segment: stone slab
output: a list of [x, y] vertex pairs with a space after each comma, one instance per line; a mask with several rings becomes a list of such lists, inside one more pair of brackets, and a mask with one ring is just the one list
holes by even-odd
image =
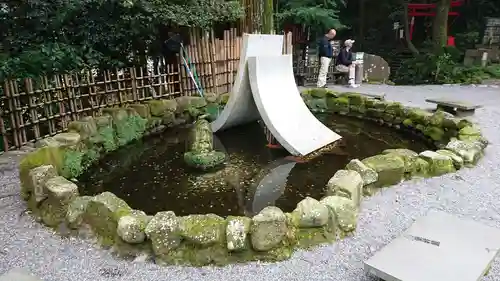
[[425, 102], [434, 103], [443, 106], [452, 108], [456, 108], [457, 110], [468, 111], [472, 111], [478, 108], [479, 108], [483, 107], [481, 105], [469, 103], [464, 101], [451, 100], [443, 98], [430, 98], [425, 100], [427, 101]]
[[304, 156], [340, 139], [342, 137], [331, 130], [322, 123], [313, 115], [304, 102], [295, 81], [293, 72], [292, 59], [292, 55], [279, 55], [275, 56], [259, 56], [249, 57], [248, 62], [248, 69], [252, 95], [261, 117], [267, 127], [279, 143], [290, 153], [295, 156]]
[[[385, 96], [387, 96], [383, 93], [370, 93], [356, 92], [357, 94], [371, 98], [379, 100], [385, 100]], [[345, 93], [352, 93], [352, 89], [351, 91], [345, 91]]]
[[[259, 118], [259, 113], [255, 105], [252, 95], [249, 82], [247, 66], [247, 59], [252, 56], [281, 55], [283, 46], [283, 35], [253, 34], [244, 34], [240, 54], [240, 58], [238, 70], [234, 81], [230, 97], [224, 109], [216, 120], [211, 123], [212, 131], [215, 132], [258, 120]], [[277, 85], [281, 82], [276, 81]]]
[[441, 281], [445, 280], [462, 281], [478, 281], [487, 272], [493, 260], [500, 250], [500, 229], [487, 226], [474, 221], [465, 219], [440, 211], [430, 211], [426, 216], [419, 219], [402, 235], [383, 248], [371, 258], [364, 263], [365, 272], [387, 281]]
[[0, 276], [0, 281], [44, 281], [34, 276], [28, 271], [24, 269], [15, 268]]

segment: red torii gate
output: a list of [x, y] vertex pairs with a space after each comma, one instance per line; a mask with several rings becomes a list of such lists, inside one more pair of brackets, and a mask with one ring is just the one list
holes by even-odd
[[[415, 3], [411, 4], [411, 2], [408, 6], [408, 16], [411, 17], [410, 28], [410, 39], [411, 41], [414, 29], [414, 25], [415, 17], [435, 17], [436, 15], [435, 8], [436, 10], [436, 3], [430, 4], [423, 4]], [[451, 2], [450, 6], [450, 10], [455, 7], [463, 6], [466, 0], [456, 0]], [[459, 16], [461, 13], [454, 11], [449, 11], [447, 16]], [[449, 36], [448, 45], [454, 45], [454, 38], [451, 36]]]

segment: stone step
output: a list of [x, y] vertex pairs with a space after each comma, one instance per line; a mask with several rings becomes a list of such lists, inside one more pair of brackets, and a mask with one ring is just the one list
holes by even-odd
[[38, 278], [33, 275], [28, 271], [24, 269], [16, 268], [14, 268], [6, 273], [6, 274], [0, 276], [0, 281], [42, 281], [44, 280]]

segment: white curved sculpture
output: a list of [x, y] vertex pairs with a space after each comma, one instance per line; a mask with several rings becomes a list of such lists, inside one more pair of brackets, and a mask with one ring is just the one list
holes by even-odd
[[292, 55], [282, 55], [280, 56], [266, 56], [250, 57], [248, 60], [248, 66], [250, 83], [254, 100], [263, 121], [276, 139], [287, 151], [296, 156], [304, 156], [342, 138], [341, 136], [331, 130], [318, 120], [310, 111], [304, 102], [296, 85], [293, 72]]
[[219, 116], [211, 125], [213, 133], [239, 125], [255, 121], [261, 118], [278, 142], [289, 152], [295, 156], [304, 156], [327, 145], [340, 139], [341, 136], [332, 131], [315, 118], [303, 101], [296, 85], [293, 72], [292, 59], [291, 55], [282, 55], [283, 41], [283, 35], [244, 34], [239, 66], [231, 94], [227, 104]]
[[224, 109], [216, 120], [210, 124], [214, 133], [220, 130], [224, 130], [235, 126], [255, 121], [260, 117], [253, 99], [249, 83], [247, 64], [248, 57], [267, 55], [281, 55], [283, 46], [283, 35], [243, 34], [243, 40], [241, 49], [239, 66], [232, 89], [230, 97]]

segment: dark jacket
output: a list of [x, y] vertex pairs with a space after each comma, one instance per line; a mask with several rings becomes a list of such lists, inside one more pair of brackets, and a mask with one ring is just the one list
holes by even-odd
[[353, 60], [353, 56], [351, 51], [346, 49], [344, 46], [340, 51], [337, 57], [336, 61], [336, 65], [343, 65], [348, 66], [352, 64]]
[[318, 42], [318, 53], [319, 57], [325, 57], [332, 58], [333, 56], [333, 50], [332, 46], [330, 42], [326, 36], [323, 36]]

